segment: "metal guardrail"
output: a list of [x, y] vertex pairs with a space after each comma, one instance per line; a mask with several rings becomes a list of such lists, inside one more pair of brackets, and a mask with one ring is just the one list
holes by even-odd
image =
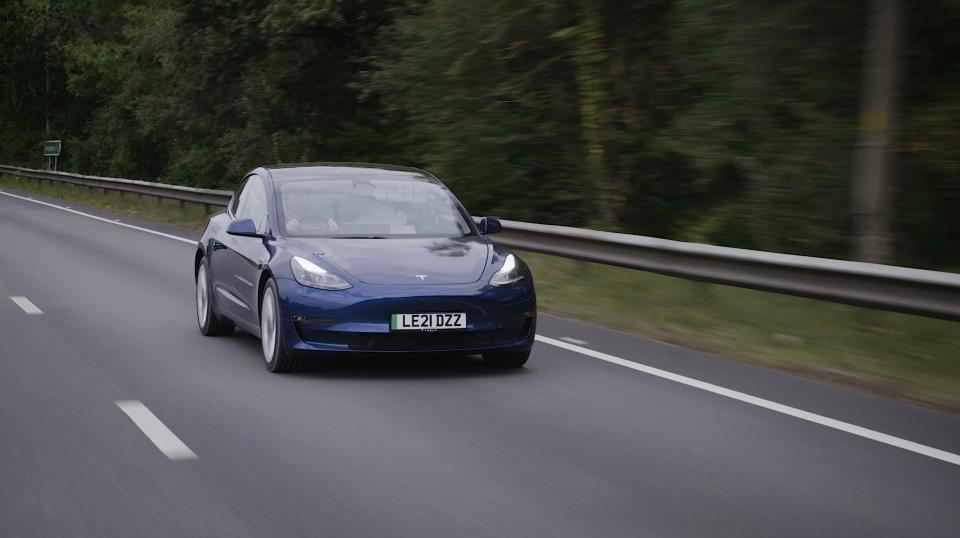
[[[947, 273], [875, 264], [756, 251], [576, 228], [503, 220], [503, 233], [494, 237], [496, 242], [505, 246], [569, 258], [647, 271], [694, 280], [730, 285], [872, 308], [960, 321], [960, 274]], [[12, 175], [147, 195], [213, 206], [225, 206], [231, 196], [231, 192], [124, 179], [89, 176], [0, 165], [0, 172]]]
[[208, 206], [225, 206], [232, 196], [232, 192], [220, 190], [198, 188], [119, 178], [113, 178], [83, 175], [66, 172], [39, 170], [13, 166], [0, 165], [0, 173], [21, 177], [86, 186], [90, 188], [99, 188], [105, 191], [110, 190], [133, 193], [161, 198], [201, 204]]
[[567, 227], [502, 220], [504, 230], [495, 240], [506, 246], [570, 258], [642, 270], [689, 279], [755, 289], [879, 309], [960, 321], [960, 274], [947, 273], [884, 265], [756, 251]]

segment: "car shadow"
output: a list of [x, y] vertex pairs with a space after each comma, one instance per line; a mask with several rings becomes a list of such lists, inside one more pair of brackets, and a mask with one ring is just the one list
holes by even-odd
[[[346, 355], [321, 355], [314, 357], [305, 357], [299, 370], [285, 375], [331, 379], [430, 379], [476, 377], [504, 377], [530, 374], [529, 370], [522, 368], [491, 368], [484, 365], [479, 355], [449, 355], [402, 353], [392, 353], [387, 355], [370, 355], [366, 354]], [[252, 356], [256, 358], [258, 362], [262, 360], [260, 339], [240, 330], [233, 337], [245, 348], [249, 348]]]

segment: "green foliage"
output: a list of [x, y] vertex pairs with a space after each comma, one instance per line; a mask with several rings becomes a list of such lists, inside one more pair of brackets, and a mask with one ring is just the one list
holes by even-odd
[[576, 99], [575, 69], [549, 30], [567, 27], [576, 19], [557, 2], [547, 1], [533, 2], [475, 2], [439, 1], [430, 3], [421, 13], [401, 19], [384, 41], [381, 53], [367, 83], [370, 94], [382, 96], [390, 111], [407, 119], [403, 135], [410, 143], [408, 150], [413, 161], [425, 164], [448, 182], [474, 212], [490, 213], [516, 218], [581, 224], [592, 209], [583, 199], [590, 191], [591, 178], [584, 173]]
[[846, 250], [848, 195], [860, 84], [861, 47], [866, 3], [857, 1], [839, 2], [800, 1], [787, 3], [702, 1], [682, 0], [675, 12], [673, 42], [681, 82], [690, 93], [671, 126], [670, 143], [682, 154], [690, 157], [709, 185], [723, 179], [737, 186], [735, 210], [716, 223], [715, 235], [737, 224], [747, 230], [751, 247], [769, 250], [843, 256]]
[[[844, 257], [850, 249], [849, 195], [862, 77], [864, 30], [869, 3], [858, 0], [771, 2], [759, 0], [385, 0], [8, 0], [0, 6], [0, 161], [40, 165], [40, 140], [64, 138], [62, 167], [89, 173], [170, 181], [201, 186], [231, 187], [250, 167], [275, 162], [356, 160], [424, 166], [446, 180], [474, 212], [514, 218], [813, 255]], [[960, 47], [960, 4], [955, 0], [903, 4], [904, 40], [897, 134], [896, 244], [899, 263], [932, 267], [960, 267], [960, 250], [949, 248], [960, 234], [953, 208], [960, 202], [960, 75], [953, 56]]]

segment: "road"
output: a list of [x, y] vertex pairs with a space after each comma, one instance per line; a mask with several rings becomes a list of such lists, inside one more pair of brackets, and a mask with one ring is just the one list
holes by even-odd
[[[195, 233], [82, 208], [105, 221], [0, 194], [0, 536], [225, 536], [597, 537], [684, 536], [957, 536], [960, 528], [960, 458], [960, 417], [544, 314], [538, 332], [552, 342], [571, 341], [568, 349], [541, 340], [525, 370], [487, 371], [474, 359], [375, 359], [325, 362], [295, 375], [271, 375], [263, 367], [257, 340], [247, 335], [207, 339], [198, 333], [194, 316], [191, 244], [112, 223], [113, 219], [195, 239]], [[153, 441], [164, 433], [132, 419], [116, 402], [140, 402], [193, 456], [169, 458]], [[686, 377], [673, 379], [629, 368], [632, 363]], [[589, 355], [592, 349], [624, 361], [618, 365]], [[889, 436], [878, 441], [858, 434], [857, 427]], [[793, 415], [778, 406], [841, 422]]]

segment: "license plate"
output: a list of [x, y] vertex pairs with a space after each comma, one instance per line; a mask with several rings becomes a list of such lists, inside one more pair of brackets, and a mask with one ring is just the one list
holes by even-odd
[[390, 325], [392, 330], [431, 330], [454, 329], [464, 329], [467, 327], [465, 313], [412, 313], [410, 314], [392, 314]]

